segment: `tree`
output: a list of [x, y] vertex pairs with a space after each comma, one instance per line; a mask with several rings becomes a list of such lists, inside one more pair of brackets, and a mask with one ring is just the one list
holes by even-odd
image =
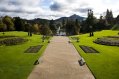
[[40, 28], [40, 33], [43, 35], [52, 35], [52, 31], [50, 29], [47, 25], [42, 25]]
[[95, 19], [93, 15], [93, 12], [90, 8], [88, 11], [88, 18], [86, 20], [90, 34], [90, 36], [91, 36], [95, 35], [93, 33], [94, 27], [93, 27], [95, 23]]
[[80, 31], [80, 25], [78, 21], [78, 19], [76, 19], [75, 24], [75, 28], [74, 26], [75, 30], [75, 33], [78, 35]]
[[38, 33], [39, 31], [39, 25], [37, 24], [35, 24], [32, 26], [33, 30], [34, 33]]
[[2, 21], [0, 21], [0, 31], [3, 31], [4, 25]]
[[23, 26], [25, 26], [25, 22], [19, 17], [14, 17], [14, 24], [16, 31], [25, 31], [25, 27]]
[[116, 18], [116, 23], [119, 24], [119, 14]]
[[11, 17], [7, 16], [3, 17], [3, 23], [6, 24], [7, 28], [8, 31], [15, 30], [13, 21]]
[[32, 25], [29, 23], [25, 24], [25, 25], [27, 28], [28, 32], [28, 36], [32, 36]]
[[64, 19], [63, 18], [62, 25], [62, 29], [65, 29], [66, 27], [65, 28], [66, 24], [66, 20]]
[[54, 20], [50, 20], [49, 26], [53, 34], [56, 34], [56, 29], [57, 31]]
[[107, 29], [108, 25], [107, 21], [106, 21], [102, 15], [101, 14], [100, 18], [95, 26], [96, 32], [98, 30], [102, 30]]
[[109, 29], [114, 25], [114, 21], [113, 14], [111, 10], [110, 11], [107, 9], [105, 18], [108, 24], [109, 24], [107, 29]]
[[2, 22], [2, 19], [0, 19], [0, 31], [2, 31], [4, 35], [4, 32], [6, 28], [5, 24]]
[[66, 34], [69, 35], [76, 35], [77, 34], [76, 31], [76, 26], [74, 21], [72, 20], [68, 20], [67, 18], [66, 27]]

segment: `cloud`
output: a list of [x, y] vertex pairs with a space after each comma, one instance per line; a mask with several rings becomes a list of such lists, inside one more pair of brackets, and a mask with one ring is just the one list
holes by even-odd
[[73, 10], [75, 11], [79, 11], [81, 13], [87, 13], [89, 9], [93, 9], [92, 10], [94, 9], [92, 8], [86, 7], [88, 8], [81, 8]]
[[8, 1], [8, 5], [17, 5], [15, 6], [21, 5], [21, 3], [14, 1], [10, 1], [12, 0]]
[[60, 11], [62, 7], [61, 6], [59, 3], [55, 2], [54, 3], [50, 5], [50, 9], [53, 11]]
[[119, 13], [119, 11], [116, 10], [118, 10], [119, 0], [114, 0], [116, 1], [110, 0], [90, 0], [92, 1], [86, 0], [0, 0], [0, 15], [18, 16], [19, 16], [23, 18], [31, 19], [36, 18], [55, 19], [56, 19], [60, 17], [69, 16], [75, 14], [82, 16], [87, 16], [87, 10], [89, 9], [93, 9], [94, 13], [95, 16], [99, 16], [99, 15], [104, 13], [105, 12], [107, 8], [112, 10], [114, 13], [115, 18]]
[[32, 14], [36, 12], [30, 11], [26, 11], [23, 9], [19, 9], [21, 10], [17, 9], [15, 10], [11, 9], [13, 10], [7, 9], [0, 9], [0, 12], [6, 12], [19, 13], [23, 13]]

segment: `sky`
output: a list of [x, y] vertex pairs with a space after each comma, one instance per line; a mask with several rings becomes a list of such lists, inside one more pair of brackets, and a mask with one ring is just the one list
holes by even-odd
[[119, 16], [119, 0], [0, 0], [0, 16], [4, 16], [6, 15], [14, 17], [20, 16], [18, 17], [29, 19], [39, 18], [50, 19], [56, 19], [62, 17], [67, 17], [72, 15], [75, 14], [85, 17], [87, 17], [87, 11], [88, 9], [92, 9], [94, 13], [94, 16], [98, 17], [97, 18], [101, 15], [105, 15], [106, 10], [108, 9], [113, 11], [113, 14], [115, 18], [118, 14]]

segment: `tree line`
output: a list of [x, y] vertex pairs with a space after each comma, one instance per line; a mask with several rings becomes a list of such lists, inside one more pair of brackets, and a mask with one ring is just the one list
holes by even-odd
[[80, 33], [86, 33], [90, 32], [91, 34], [92, 35], [93, 35], [93, 31], [97, 31], [107, 29], [111, 29], [115, 24], [119, 24], [119, 15], [115, 18], [114, 19], [112, 11], [107, 9], [106, 14], [105, 16], [102, 16], [102, 14], [98, 20], [94, 15], [93, 11], [89, 9], [87, 14], [87, 18], [86, 19], [82, 21], [78, 21], [78, 19], [74, 20], [70, 19], [63, 19], [61, 23], [58, 23], [54, 20], [47, 21], [43, 20], [39, 19], [41, 20], [28, 21], [30, 20], [21, 19], [20, 17], [13, 17], [13, 18], [9, 16], [5, 16], [0, 18], [0, 30], [1, 32], [10, 31], [24, 31], [29, 33], [27, 34], [33, 33], [47, 35], [55, 35], [57, 32], [57, 26], [60, 26], [62, 30], [63, 29], [64, 29], [67, 35], [76, 35]]
[[3, 16], [5, 17], [1, 17], [0, 20], [0, 31], [4, 33], [6, 31], [23, 31], [28, 32], [28, 36], [30, 33], [40, 34], [47, 35], [45, 34], [49, 35], [47, 34], [52, 34], [52, 32], [49, 27], [47, 23], [42, 24], [44, 23], [41, 24], [36, 22], [33, 22], [33, 23], [27, 20], [23, 19], [22, 19], [19, 17], [13, 17], [13, 18], [9, 16]]

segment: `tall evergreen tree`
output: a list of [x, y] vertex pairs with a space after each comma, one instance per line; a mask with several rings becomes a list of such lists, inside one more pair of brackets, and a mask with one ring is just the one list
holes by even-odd
[[23, 20], [19, 17], [14, 17], [14, 24], [16, 31], [25, 31], [25, 22], [23, 22]]
[[75, 28], [74, 26], [75, 30], [75, 33], [78, 35], [80, 31], [80, 25], [78, 19], [76, 19], [75, 24]]
[[64, 19], [63, 18], [62, 24], [62, 28], [65, 29], [66, 27], [65, 28], [66, 24], [66, 20]]
[[90, 8], [88, 11], [88, 18], [86, 19], [87, 25], [90, 33], [90, 37], [91, 36], [95, 35], [93, 34], [94, 26], [94, 21], [95, 19], [93, 15], [93, 12]]
[[111, 10], [110, 11], [107, 9], [105, 18], [108, 24], [108, 28], [110, 28], [114, 25], [114, 21], [113, 14]]
[[54, 20], [50, 20], [49, 26], [53, 34], [56, 34], [56, 29]]

